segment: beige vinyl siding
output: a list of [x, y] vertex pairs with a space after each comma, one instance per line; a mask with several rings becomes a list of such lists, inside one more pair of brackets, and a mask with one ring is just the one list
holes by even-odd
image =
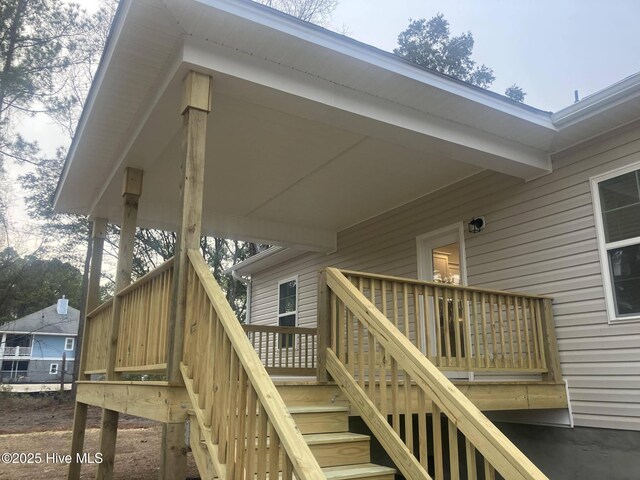
[[479, 234], [465, 234], [468, 281], [470, 285], [552, 295], [563, 373], [569, 384], [575, 423], [584, 426], [640, 430], [640, 322], [608, 325], [597, 244], [589, 177], [640, 161], [640, 125], [633, 125], [555, 156], [553, 160], [554, 173], [527, 183], [493, 172], [485, 171], [394, 210], [378, 216], [339, 233], [337, 251], [329, 255], [307, 254], [253, 275], [252, 321], [256, 323], [273, 324], [277, 318], [277, 281], [295, 274], [299, 274], [299, 325], [315, 325], [317, 269], [328, 265], [357, 270], [416, 278], [417, 274], [416, 237], [477, 215], [485, 215], [488, 227]]

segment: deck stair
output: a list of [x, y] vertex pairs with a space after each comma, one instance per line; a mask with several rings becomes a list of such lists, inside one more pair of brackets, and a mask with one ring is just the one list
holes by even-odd
[[[328, 399], [323, 403], [311, 404], [307, 401], [301, 404], [297, 403], [295, 397], [289, 399], [287, 406], [289, 412], [327, 479], [346, 480], [353, 479], [376, 480], [393, 480], [395, 473], [395, 469], [371, 463], [370, 450], [370, 436], [349, 432], [348, 423], [349, 407], [344, 402], [335, 404], [335, 399]], [[191, 423], [190, 436], [191, 448], [202, 478], [207, 479], [218, 478], [214, 466], [209, 457], [205, 438], [201, 433], [195, 412], [190, 412]], [[313, 391], [315, 385], [287, 385], [286, 390], [290, 391], [294, 389], [302, 391], [302, 396], [298, 391], [296, 397], [310, 397], [309, 392]], [[267, 440], [267, 451], [270, 446]]]

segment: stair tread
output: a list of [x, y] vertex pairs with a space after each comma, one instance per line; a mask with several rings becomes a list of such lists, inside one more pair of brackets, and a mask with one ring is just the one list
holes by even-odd
[[305, 413], [320, 413], [343, 412], [348, 412], [349, 410], [348, 406], [338, 405], [302, 405], [298, 406], [294, 406], [288, 407], [288, 411], [292, 414]]
[[328, 433], [306, 434], [302, 435], [308, 445], [318, 445], [339, 442], [343, 443], [352, 442], [369, 441], [370, 437], [366, 435], [348, 432], [338, 432], [336, 433]]
[[328, 480], [334, 480], [360, 478], [373, 475], [394, 475], [396, 471], [392, 468], [370, 463], [360, 464], [340, 466], [322, 468], [322, 470]]

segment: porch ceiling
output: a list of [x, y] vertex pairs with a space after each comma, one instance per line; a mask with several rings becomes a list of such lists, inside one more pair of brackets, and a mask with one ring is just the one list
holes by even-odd
[[203, 223], [204, 233], [323, 250], [334, 248], [336, 232], [487, 168], [528, 179], [549, 172], [547, 148], [555, 131], [547, 114], [415, 67], [392, 56], [245, 1], [207, 0], [123, 0], [112, 34], [74, 140], [56, 196], [56, 208], [61, 211], [88, 214], [118, 223], [121, 216], [121, 179], [125, 166], [141, 168], [145, 174], [139, 213], [140, 226], [175, 230], [178, 222], [182, 122], [179, 111], [183, 77], [190, 68], [213, 76], [213, 107], [208, 124]]

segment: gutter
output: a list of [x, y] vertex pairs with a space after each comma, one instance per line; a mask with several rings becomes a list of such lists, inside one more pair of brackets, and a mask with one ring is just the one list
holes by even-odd
[[588, 96], [582, 100], [551, 115], [551, 119], [554, 125], [560, 128], [565, 128], [587, 119], [605, 111], [640, 95], [640, 71], [614, 84]]

